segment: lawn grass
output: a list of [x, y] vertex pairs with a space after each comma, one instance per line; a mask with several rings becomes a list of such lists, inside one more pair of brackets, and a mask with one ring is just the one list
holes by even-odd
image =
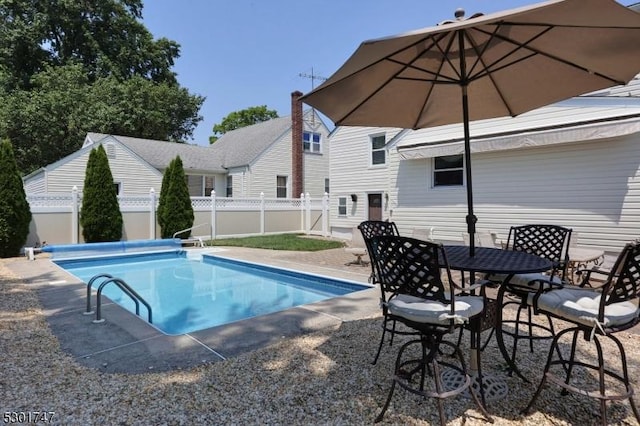
[[319, 238], [309, 238], [301, 234], [277, 234], [275, 235], [265, 235], [211, 240], [206, 245], [221, 246], [230, 246], [256, 248], [278, 250], [303, 251], [317, 251], [342, 247], [344, 246], [343, 242], [327, 240]]

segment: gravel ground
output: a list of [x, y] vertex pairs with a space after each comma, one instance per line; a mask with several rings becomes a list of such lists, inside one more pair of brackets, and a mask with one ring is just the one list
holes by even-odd
[[[54, 412], [53, 423], [75, 425], [102, 424], [188, 425], [195, 424], [319, 424], [352, 425], [371, 424], [385, 401], [398, 344], [385, 348], [375, 367], [371, 363], [380, 334], [380, 318], [365, 318], [301, 337], [284, 340], [275, 345], [229, 360], [205, 365], [189, 370], [134, 375], [108, 374], [80, 366], [60, 348], [43, 315], [35, 292], [12, 275], [0, 261], [0, 409], [6, 422], [18, 418], [9, 411], [34, 418], [36, 412]], [[557, 388], [549, 387], [544, 390], [531, 414], [525, 416], [519, 413], [533, 394], [534, 386], [504, 375], [509, 387], [507, 398], [488, 403], [496, 425], [582, 425], [599, 424], [597, 401], [576, 395], [562, 396]], [[439, 422], [435, 403], [397, 389], [382, 424], [421, 425]], [[449, 424], [487, 424], [470, 400], [460, 396], [445, 401], [446, 416]], [[631, 377], [637, 389], [640, 375], [640, 336], [630, 333], [619, 333], [626, 347]], [[538, 384], [547, 350], [543, 348], [534, 354], [523, 353], [520, 363], [524, 374]], [[627, 401], [609, 403], [609, 424], [637, 424]], [[501, 357], [493, 344], [482, 354], [485, 373], [501, 374]]]

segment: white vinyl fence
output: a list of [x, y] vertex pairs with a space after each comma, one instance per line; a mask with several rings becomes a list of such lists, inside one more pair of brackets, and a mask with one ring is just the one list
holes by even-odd
[[[191, 197], [194, 214], [194, 225], [191, 236], [209, 239], [225, 237], [298, 232], [317, 235], [329, 236], [330, 231], [328, 219], [329, 215], [328, 194], [319, 199], [311, 199], [307, 193], [296, 199], [272, 198], [235, 198], [217, 197], [213, 191], [210, 197]], [[80, 220], [82, 195], [75, 187], [69, 194], [26, 194], [33, 217], [26, 246], [37, 247], [44, 244], [66, 244], [83, 242]], [[161, 232], [156, 216], [158, 197], [152, 189], [147, 196], [122, 196], [118, 197], [123, 219], [123, 240], [154, 239], [161, 238]], [[187, 232], [176, 237], [187, 238]]]

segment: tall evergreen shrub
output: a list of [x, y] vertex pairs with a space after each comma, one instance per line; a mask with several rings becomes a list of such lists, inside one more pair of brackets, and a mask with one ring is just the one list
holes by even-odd
[[[170, 238], [177, 232], [192, 227], [194, 220], [194, 214], [181, 158], [178, 155], [174, 160], [170, 175], [170, 180], [166, 196], [165, 204], [162, 210], [162, 222], [164, 225], [161, 232], [163, 238]], [[185, 238], [189, 236], [191, 232], [186, 232], [178, 236], [181, 238]]]
[[[163, 176], [156, 214], [158, 223], [162, 229], [160, 230], [165, 229], [167, 225], [164, 220], [164, 214], [167, 204], [167, 196], [171, 180], [171, 174], [175, 164], [175, 159], [173, 159], [165, 170]], [[161, 231], [161, 235], [165, 236]]]
[[32, 217], [29, 205], [27, 201], [22, 179], [20, 175], [14, 155], [12, 145], [9, 140], [1, 140], [0, 145], [0, 257], [4, 258], [18, 256], [28, 237], [30, 224]]
[[80, 222], [83, 228], [83, 237], [86, 242], [96, 242], [119, 241], [122, 236], [123, 221], [111, 171], [109, 167], [108, 158], [103, 146], [99, 145], [90, 152], [85, 175]]

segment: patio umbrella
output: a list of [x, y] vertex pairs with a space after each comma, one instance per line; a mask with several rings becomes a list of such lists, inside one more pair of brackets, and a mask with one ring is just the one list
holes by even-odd
[[469, 121], [506, 116], [513, 116], [561, 100], [607, 87], [626, 84], [640, 71], [640, 14], [611, 0], [555, 0], [488, 15], [476, 14], [465, 20], [463, 11], [456, 10], [456, 20], [442, 22], [436, 26], [380, 39], [364, 41], [348, 60], [325, 82], [302, 98], [305, 103], [318, 109], [338, 125], [394, 127], [415, 129], [462, 122], [464, 131], [467, 202], [468, 212], [466, 219], [470, 244], [470, 255], [474, 256], [474, 236], [477, 219], [474, 215], [470, 147]]

